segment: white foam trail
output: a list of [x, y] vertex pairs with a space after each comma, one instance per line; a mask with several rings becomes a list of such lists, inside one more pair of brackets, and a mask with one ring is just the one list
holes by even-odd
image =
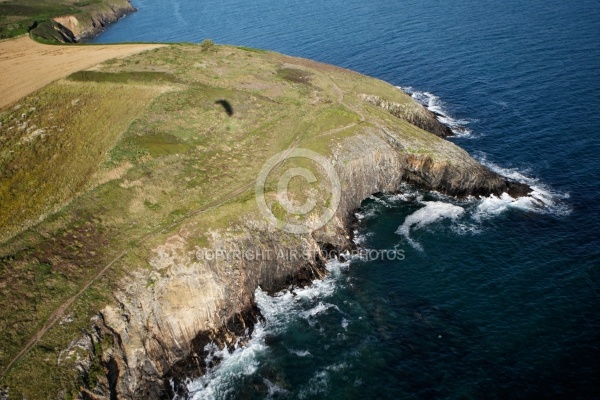
[[461, 137], [465, 137], [472, 138], [472, 131], [466, 127], [471, 121], [464, 119], [456, 119], [449, 115], [441, 99], [437, 96], [429, 92], [424, 92], [416, 90], [409, 86], [405, 87], [397, 86], [397, 88], [408, 94], [419, 103], [423, 105], [429, 110], [435, 113], [438, 120], [449, 127], [456, 136]]
[[[230, 353], [226, 348], [220, 349], [214, 344], [208, 345], [206, 349], [210, 351], [206, 363], [213, 359], [219, 359], [220, 363], [216, 367], [210, 368], [206, 374], [188, 384], [189, 398], [195, 400], [212, 400], [226, 398], [232, 395], [236, 385], [241, 377], [254, 374], [258, 367], [260, 357], [270, 351], [264, 340], [266, 336], [284, 332], [291, 320], [300, 316], [309, 319], [331, 308], [338, 308], [331, 304], [322, 301], [333, 295], [338, 285], [337, 281], [344, 270], [348, 268], [349, 262], [340, 262], [332, 259], [326, 266], [330, 274], [323, 279], [315, 281], [308, 287], [282, 291], [271, 297], [259, 288], [255, 291], [255, 300], [265, 319], [265, 323], [257, 322], [251, 339], [243, 346], [237, 347]], [[284, 394], [283, 389], [270, 382], [265, 382], [269, 391], [269, 397]], [[310, 352], [298, 351], [297, 356], [309, 356]]]
[[312, 356], [312, 354], [307, 350], [302, 350], [288, 349], [289, 352], [299, 357], [303, 357]]
[[395, 207], [399, 202], [416, 201], [421, 201], [423, 198], [423, 193], [412, 186], [405, 183], [401, 183], [400, 192], [395, 194], [385, 194], [381, 196], [382, 200]]
[[319, 302], [316, 306], [306, 311], [301, 312], [300, 315], [302, 318], [309, 319], [323, 312], [328, 310], [330, 308], [338, 308], [332, 304], [327, 303]]
[[325, 393], [327, 391], [329, 384], [329, 373], [325, 370], [320, 370], [322, 371], [317, 371], [309, 381], [307, 387], [300, 390], [298, 397], [300, 399], [304, 399], [308, 397], [313, 397], [321, 393]]
[[346, 370], [349, 366], [344, 362], [333, 364], [328, 366], [323, 369], [316, 371], [311, 378], [306, 386], [302, 388], [299, 392], [298, 398], [302, 399], [310, 397], [314, 397], [322, 393], [327, 393], [330, 379], [330, 372], [337, 372]]
[[460, 222], [456, 223], [451, 226], [451, 230], [455, 233], [459, 235], [478, 234], [482, 231], [479, 224], [478, 223]]
[[391, 208], [393, 206], [387, 202], [387, 201], [380, 197], [378, 196], [372, 195], [368, 198], [378, 203], [387, 208]]
[[183, 16], [181, 12], [180, 7], [179, 0], [172, 1], [174, 14], [176, 18], [176, 19], [181, 26], [186, 26], [187, 22]]
[[462, 207], [447, 203], [441, 202], [424, 201], [420, 203], [426, 206], [407, 216], [404, 222], [396, 231], [396, 233], [405, 236], [409, 243], [418, 250], [423, 251], [423, 249], [421, 245], [410, 237], [410, 229], [419, 229], [444, 219], [456, 220], [466, 212]]

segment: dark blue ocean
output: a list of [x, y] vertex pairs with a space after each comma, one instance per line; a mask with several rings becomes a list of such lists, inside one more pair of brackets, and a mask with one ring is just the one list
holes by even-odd
[[128, 41], [200, 42], [206, 38], [222, 43], [264, 48], [339, 65], [388, 81], [440, 113], [458, 134], [454, 141], [492, 169], [534, 186], [534, 198], [517, 200], [506, 197], [461, 201], [404, 187], [400, 195], [367, 198], [357, 216], [356, 240], [363, 249], [403, 249], [404, 260], [330, 262], [331, 276], [309, 287], [271, 297], [257, 290], [257, 301], [266, 319], [247, 346], [230, 354], [214, 349], [224, 361], [205, 377], [188, 384], [192, 398], [243, 399], [600, 399], [600, 1], [517, 0], [399, 0], [219, 1], [133, 0], [139, 11], [121, 20], [93, 41], [100, 43]]

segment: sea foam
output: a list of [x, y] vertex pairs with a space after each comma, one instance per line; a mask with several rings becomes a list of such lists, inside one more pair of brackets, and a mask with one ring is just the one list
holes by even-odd
[[410, 237], [410, 233], [411, 229], [421, 229], [426, 226], [437, 222], [443, 219], [448, 219], [455, 220], [464, 214], [465, 210], [461, 207], [453, 204], [436, 201], [424, 201], [420, 203], [426, 206], [407, 216], [403, 224], [398, 227], [396, 233], [404, 236], [412, 246], [418, 250], [423, 251], [423, 249], [421, 245]]
[[425, 92], [416, 90], [412, 87], [409, 86], [405, 87], [397, 86], [397, 88], [410, 95], [415, 100], [424, 106], [429, 110], [436, 114], [437, 120], [448, 126], [457, 137], [473, 138], [473, 132], [466, 126], [472, 121], [465, 119], [457, 119], [451, 116], [446, 109], [441, 99], [437, 96], [429, 92]]
[[[348, 269], [349, 262], [342, 262], [333, 259], [326, 266], [329, 272], [328, 276], [322, 279], [314, 281], [312, 285], [302, 288], [294, 288], [282, 291], [272, 297], [259, 288], [255, 291], [255, 300], [264, 317], [265, 321], [256, 323], [252, 336], [244, 346], [238, 346], [231, 352], [226, 348], [219, 348], [213, 344], [206, 345], [209, 355], [206, 360], [207, 365], [212, 360], [221, 360], [216, 366], [208, 369], [207, 373], [203, 376], [190, 382], [187, 386], [189, 393], [189, 398], [195, 400], [209, 400], [227, 398], [233, 395], [237, 383], [243, 377], [255, 374], [260, 364], [260, 358], [269, 353], [269, 347], [264, 340], [270, 335], [277, 335], [283, 333], [293, 318], [303, 318], [309, 321], [317, 315], [326, 312], [330, 309], [340, 310], [335, 306], [322, 301], [333, 295], [338, 286], [338, 280], [344, 270]], [[269, 381], [265, 383], [269, 390], [268, 398], [286, 393], [285, 390]], [[322, 383], [317, 379], [313, 382], [308, 382], [309, 392], [318, 388], [323, 389]], [[310, 352], [299, 350], [289, 350], [300, 357], [310, 356]]]

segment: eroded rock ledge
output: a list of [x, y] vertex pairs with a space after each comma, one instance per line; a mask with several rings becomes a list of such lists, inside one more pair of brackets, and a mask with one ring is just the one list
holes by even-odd
[[424, 130], [434, 134], [437, 136], [444, 138], [454, 135], [451, 129], [437, 120], [435, 113], [434, 113], [423, 106], [419, 104], [408, 106], [406, 104], [402, 104], [386, 100], [376, 95], [371, 95], [363, 94], [362, 98], [366, 101], [385, 110], [396, 117], [407, 121]]

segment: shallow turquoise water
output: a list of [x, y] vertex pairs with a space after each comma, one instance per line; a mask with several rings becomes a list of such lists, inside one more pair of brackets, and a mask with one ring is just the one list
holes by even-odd
[[256, 293], [267, 320], [248, 347], [224, 356], [223, 366], [189, 385], [193, 398], [388, 398], [392, 399], [467, 398], [600, 398], [600, 205], [600, 139], [598, 135], [600, 99], [600, 5], [599, 1], [561, 2], [552, 0], [510, 1], [321, 1], [193, 2], [137, 0], [139, 12], [123, 19], [94, 41], [200, 41], [211, 37], [215, 42], [260, 47], [332, 63], [378, 77], [413, 93], [414, 97], [443, 113], [461, 134], [452, 140], [497, 171], [533, 184], [547, 205], [539, 208], [531, 202], [492, 199], [464, 202], [402, 188], [407, 196], [377, 196], [364, 202], [356, 232], [362, 247], [376, 249], [403, 249], [405, 260], [332, 263], [332, 276], [312, 287], [272, 298]]

